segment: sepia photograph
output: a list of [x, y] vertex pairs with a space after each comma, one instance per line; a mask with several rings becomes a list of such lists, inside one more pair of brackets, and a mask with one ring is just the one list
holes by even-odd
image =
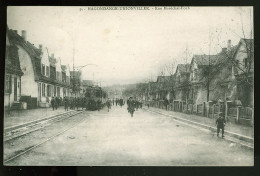
[[254, 8], [249, 6], [78, 6], [7, 6], [7, 13], [4, 82], [3, 166], [207, 166], [254, 166]]

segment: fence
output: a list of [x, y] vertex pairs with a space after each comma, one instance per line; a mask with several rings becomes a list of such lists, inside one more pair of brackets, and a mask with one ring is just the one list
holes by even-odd
[[[219, 111], [220, 112], [222, 112], [224, 116], [225, 116], [227, 121], [240, 124], [252, 126], [254, 122], [254, 109], [249, 107], [235, 106], [234, 106], [229, 102], [223, 103], [225, 102], [220, 102], [213, 104], [209, 102], [206, 102], [202, 104], [186, 104], [185, 102], [179, 101], [173, 101], [175, 102], [169, 104], [167, 110], [178, 112], [181, 112], [190, 114], [194, 114], [211, 118], [218, 118]], [[163, 101], [150, 101], [149, 103], [151, 107], [159, 108], [164, 109], [166, 108]]]

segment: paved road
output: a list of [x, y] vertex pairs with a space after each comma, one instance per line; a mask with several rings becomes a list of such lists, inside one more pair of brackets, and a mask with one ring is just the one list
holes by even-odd
[[67, 131], [61, 135], [26, 154], [14, 160], [10, 165], [68, 165], [83, 166], [100, 165], [119, 166], [124, 165], [131, 166], [135, 165], [140, 166], [228, 166], [253, 166], [253, 151], [242, 147], [239, 145], [222, 139], [200, 130], [178, 123], [171, 118], [141, 110], [136, 111], [133, 118], [127, 112], [126, 107], [113, 106], [109, 113], [104, 109], [99, 112], [85, 112], [73, 118], [85, 116], [85, 120], [77, 126]]

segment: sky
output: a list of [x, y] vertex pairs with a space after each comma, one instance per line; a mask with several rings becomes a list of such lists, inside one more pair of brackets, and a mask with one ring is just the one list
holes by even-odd
[[178, 64], [185, 63], [186, 56], [185, 51], [188, 51], [187, 60], [190, 61], [193, 54], [214, 54], [220, 51], [222, 47], [226, 47], [227, 40], [231, 40], [233, 45], [237, 44], [241, 38], [252, 38], [250, 32], [253, 27], [253, 7], [191, 7], [185, 10], [154, 10], [154, 7], [150, 7], [150, 10], [88, 10], [88, 7], [47, 7], [32, 7], [13, 6], [7, 8], [7, 24], [10, 29], [17, 30], [20, 35], [22, 30], [27, 30], [27, 40], [37, 46], [40, 44], [48, 48], [49, 54], [54, 53], [54, 56], [61, 59], [61, 64], [65, 65], [69, 64], [72, 71], [73, 65], [73, 55], [75, 67], [88, 65], [82, 69], [82, 78], [98, 81], [104, 86], [115, 84], [128, 84], [147, 81], [151, 76], [154, 80], [158, 74], [158, 70], [164, 65], [173, 61]]

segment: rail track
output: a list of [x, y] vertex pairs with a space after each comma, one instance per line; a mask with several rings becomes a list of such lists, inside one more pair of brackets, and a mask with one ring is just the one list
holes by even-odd
[[75, 127], [79, 124], [86, 120], [86, 118], [82, 118], [84, 119], [77, 120], [76, 123], [75, 123], [71, 126], [70, 126], [67, 128], [58, 133], [55, 134], [49, 137], [43, 141], [41, 141], [41, 142], [34, 145], [28, 148], [27, 148], [21, 152], [18, 153], [6, 159], [4, 159], [4, 165], [23, 155], [40, 146], [49, 141], [62, 134], [71, 129]]
[[11, 140], [25, 135], [35, 131], [39, 130], [56, 122], [64, 119], [78, 114], [82, 112], [83, 111], [71, 111], [63, 113], [57, 115], [46, 117], [47, 118], [37, 120], [22, 124], [10, 127], [4, 129], [4, 142], [10, 141]]

